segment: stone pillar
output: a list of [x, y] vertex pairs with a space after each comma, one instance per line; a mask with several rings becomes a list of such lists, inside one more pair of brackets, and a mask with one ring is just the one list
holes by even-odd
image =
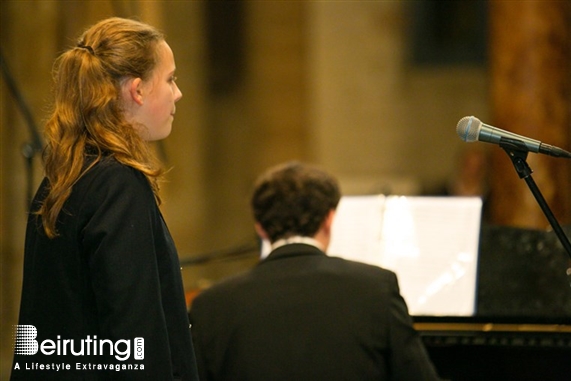
[[17, 323], [21, 288], [25, 229], [29, 200], [27, 194], [29, 188], [33, 194], [43, 175], [42, 165], [39, 152], [29, 161], [25, 159], [21, 149], [25, 143], [32, 141], [33, 129], [41, 136], [43, 115], [50, 90], [51, 69], [56, 50], [58, 13], [56, 2], [37, 1], [20, 2], [2, 2], [0, 16], [0, 43], [5, 62], [10, 72], [10, 76], [32, 117], [34, 123], [29, 123], [24, 117], [24, 111], [20, 108], [8, 86], [4, 76], [0, 80], [0, 309], [0, 380], [7, 379], [12, 363], [13, 347], [12, 326]]
[[[490, 6], [490, 48], [492, 117], [490, 124], [570, 151], [571, 102], [571, 3], [563, 1], [491, 1]], [[490, 208], [491, 206], [491, 223], [532, 228], [546, 228], [549, 224], [524, 180], [520, 179], [506, 153], [501, 149], [494, 150], [492, 159]], [[569, 160], [553, 158], [543, 155], [530, 153], [526, 159], [533, 172], [532, 176], [560, 224], [570, 223], [570, 188]]]

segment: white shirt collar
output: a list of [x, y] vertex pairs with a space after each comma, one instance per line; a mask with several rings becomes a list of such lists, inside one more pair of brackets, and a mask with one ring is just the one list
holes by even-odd
[[310, 237], [298, 236], [292, 236], [292, 237], [281, 239], [274, 242], [271, 246], [271, 252], [281, 246], [289, 245], [287, 244], [301, 243], [309, 245], [314, 246], [323, 251], [324, 251], [322, 245], [316, 240]]

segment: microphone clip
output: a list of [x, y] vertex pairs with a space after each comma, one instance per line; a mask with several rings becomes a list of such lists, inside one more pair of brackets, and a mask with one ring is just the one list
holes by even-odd
[[523, 141], [516, 139], [502, 137], [499, 143], [500, 147], [504, 149], [508, 155], [512, 162], [520, 179], [524, 179], [529, 177], [533, 172], [529, 166], [526, 160], [529, 152], [527, 147]]

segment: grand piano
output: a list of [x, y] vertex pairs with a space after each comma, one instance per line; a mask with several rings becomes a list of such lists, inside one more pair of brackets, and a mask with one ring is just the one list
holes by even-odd
[[[476, 311], [472, 317], [414, 316], [415, 326], [420, 333], [428, 351], [440, 374], [445, 380], [458, 381], [514, 380], [519, 381], [571, 381], [571, 278], [566, 273], [569, 263], [569, 258], [554, 232], [498, 226], [483, 226], [481, 230], [478, 260]], [[563, 228], [569, 238], [569, 228]]]

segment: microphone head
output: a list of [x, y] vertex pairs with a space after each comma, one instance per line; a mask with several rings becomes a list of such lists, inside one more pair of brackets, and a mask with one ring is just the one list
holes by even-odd
[[479, 135], [482, 123], [479, 119], [473, 116], [466, 116], [461, 119], [457, 124], [456, 131], [459, 136], [463, 141], [468, 142], [474, 142], [478, 140]]

